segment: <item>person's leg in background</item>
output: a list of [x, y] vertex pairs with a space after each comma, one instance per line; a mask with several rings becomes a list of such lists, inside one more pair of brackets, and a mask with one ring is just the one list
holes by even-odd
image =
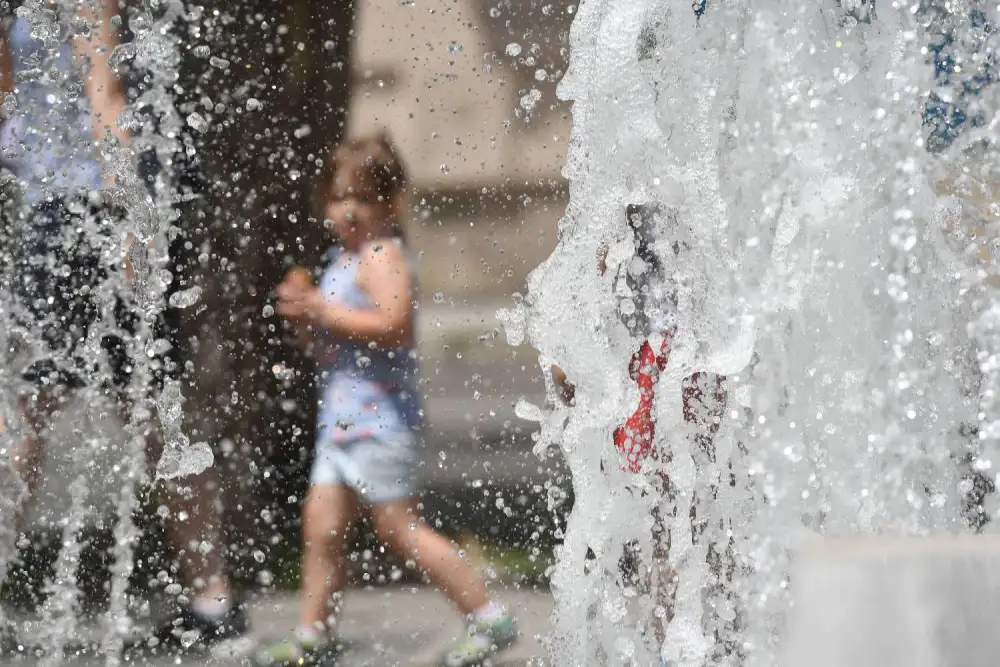
[[[353, 490], [334, 479], [339, 475], [320, 454], [313, 472], [313, 483], [304, 503], [302, 513], [302, 547], [300, 615], [299, 623], [292, 636], [264, 646], [254, 657], [255, 664], [261, 667], [271, 667], [302, 664], [320, 659], [322, 655], [339, 650], [338, 622], [342, 601], [342, 593], [347, 585], [347, 573], [348, 537], [351, 524], [358, 514], [358, 500]], [[324, 470], [331, 474], [317, 475]]]
[[484, 581], [460, 555], [458, 547], [442, 535], [434, 530], [421, 519], [416, 499], [405, 499], [372, 506], [372, 517], [378, 539], [395, 552], [416, 563], [419, 569], [426, 572], [434, 585], [453, 602], [462, 614], [472, 616], [490, 604]]
[[[181, 582], [190, 601], [179, 617], [170, 619], [154, 634], [159, 641], [176, 645], [185, 631], [196, 630], [201, 633], [202, 645], [243, 634], [248, 628], [245, 610], [235, 594], [226, 564], [221, 495], [223, 479], [219, 469], [221, 455], [217, 451], [214, 464], [201, 473], [158, 483], [156, 489], [160, 501], [169, 511], [166, 523], [167, 535], [178, 561]], [[192, 233], [202, 222], [202, 213], [197, 196], [180, 209], [180, 232], [170, 241], [168, 270], [173, 277], [164, 296], [165, 307], [153, 327], [153, 337], [168, 341], [170, 349], [156, 360], [153, 388], [160, 399], [166, 382], [179, 384], [182, 396], [189, 392], [195, 379], [188, 376], [186, 365], [191, 354], [183, 311], [169, 305], [170, 297], [177, 292], [190, 288], [195, 278], [198, 249]], [[206, 185], [196, 167], [181, 152], [176, 158], [168, 194], [156, 192], [153, 186], [161, 171], [161, 166], [151, 152], [140, 157], [140, 174], [150, 187], [150, 194], [155, 197], [181, 195], [182, 199], [201, 194]], [[164, 448], [163, 414], [153, 418], [147, 433], [147, 460], [154, 473]]]
[[[32, 206], [16, 213], [20, 251], [13, 256], [13, 276], [10, 284], [12, 324], [37, 341], [39, 358], [35, 358], [22, 373], [21, 379], [27, 386], [19, 392], [20, 429], [10, 435], [14, 441], [9, 453], [12, 466], [20, 475], [29, 497], [38, 490], [45, 458], [45, 437], [60, 407], [73, 395], [73, 391], [85, 385], [94, 371], [81, 361], [88, 353], [80, 348], [92, 325], [99, 317], [98, 307], [92, 296], [107, 277], [100, 267], [98, 239], [87, 239], [84, 233], [64, 234], [65, 230], [83, 228], [81, 214], [71, 212], [69, 196]], [[53, 272], [49, 266], [67, 266], [68, 272]]]
[[[310, 488], [302, 508], [302, 582], [300, 605], [300, 622], [291, 636], [263, 646], [254, 656], [254, 663], [260, 667], [273, 667], [314, 662], [326, 654], [339, 649], [338, 623], [343, 591], [347, 585], [348, 530], [359, 512], [358, 494], [346, 483], [348, 476], [345, 472], [351, 465], [346, 452], [339, 446], [322, 437], [318, 443], [310, 477]], [[326, 420], [321, 414], [320, 423]]]
[[39, 392], [32, 395], [22, 397], [19, 401], [19, 408], [22, 415], [22, 429], [16, 434], [17, 440], [11, 446], [9, 454], [12, 467], [18, 474], [24, 484], [27, 497], [31, 497], [37, 492], [45, 459], [45, 452], [43, 440], [45, 431], [51, 419], [53, 399], [45, 393]]
[[[238, 600], [234, 596], [232, 584], [227, 573], [223, 538], [222, 509], [218, 500], [221, 487], [219, 474], [213, 465], [203, 473], [161, 483], [158, 490], [160, 500], [171, 512], [166, 524], [167, 534], [179, 562], [181, 578], [191, 595], [189, 611], [217, 638], [244, 633], [246, 621]], [[156, 462], [157, 458], [151, 455], [150, 460]]]
[[336, 634], [335, 622], [340, 611], [340, 597], [347, 584], [347, 557], [349, 529], [358, 512], [357, 496], [348, 487], [339, 484], [313, 486], [308, 493], [303, 509], [302, 597], [300, 619], [300, 630], [306, 639], [318, 640], [321, 633]]
[[254, 658], [259, 667], [271, 667], [300, 664], [335, 646], [339, 594], [346, 584], [347, 528], [358, 512], [358, 488], [366, 489], [361, 499], [369, 506], [378, 540], [428, 574], [432, 582], [472, 621], [470, 631], [442, 660], [444, 667], [463, 667], [480, 664], [484, 658], [515, 643], [518, 633], [516, 625], [503, 607], [489, 599], [484, 581], [458, 553], [458, 547], [421, 520], [413, 494], [415, 445], [414, 439], [357, 442], [344, 448], [324, 440], [318, 446], [311, 478], [312, 487], [303, 510], [303, 594], [300, 626], [293, 637], [264, 647]]
[[[709, 373], [695, 373], [684, 382], [682, 390], [684, 420], [690, 427], [689, 439], [692, 454], [699, 468], [715, 463], [716, 455], [714, 440], [722, 423], [727, 397], [725, 386], [725, 379], [721, 376]], [[697, 542], [707, 525], [707, 518], [695, 516], [692, 512], [692, 530], [694, 538]], [[709, 490], [713, 497], [717, 494], [717, 488], [713, 487]]]
[[[83, 388], [99, 389], [105, 365], [86, 344], [102, 316], [95, 296], [103, 289], [109, 274], [101, 264], [102, 235], [101, 218], [86, 212], [87, 200], [77, 194], [70, 193], [61, 198], [35, 204], [17, 212], [15, 237], [20, 247], [13, 255], [7, 295], [10, 318], [5, 321], [8, 331], [17, 330], [17, 358], [26, 365], [11, 390], [18, 395], [18, 419], [7, 425], [9, 465], [3, 480], [4, 510], [0, 556], [0, 583], [7, 577], [6, 567], [16, 558], [18, 533], [32, 529], [25, 521], [25, 509], [42, 485], [48, 440], [60, 420], [60, 412]], [[23, 634], [24, 627], [10, 622], [0, 629], [0, 651], [27, 655], [37, 649]], [[49, 599], [39, 610], [44, 619], [74, 613], [72, 599]], [[76, 638], [62, 637], [60, 647]], [[90, 404], [100, 397], [90, 393]]]
[[[245, 610], [235, 594], [227, 569], [224, 539], [221, 462], [217, 451], [215, 463], [201, 473], [159, 482], [156, 489], [159, 500], [169, 511], [166, 526], [167, 535], [178, 561], [180, 577], [190, 601], [179, 619], [170, 619], [156, 634], [161, 641], [177, 641], [186, 630], [199, 629], [205, 644], [243, 634], [248, 626]], [[183, 360], [187, 358], [182, 323], [177, 309], [167, 308], [157, 324], [156, 336], [170, 342], [171, 348], [161, 361], [154, 383], [155, 389], [162, 391], [164, 382], [178, 382], [182, 386], [182, 395], [191, 384], [185, 381]], [[152, 424], [147, 435], [147, 460], [153, 473], [162, 455], [164, 444], [161, 424]]]
[[419, 512], [417, 498], [412, 498], [375, 502], [370, 509], [378, 538], [395, 552], [416, 564], [471, 623], [469, 631], [441, 658], [442, 667], [466, 667], [480, 664], [486, 658], [510, 647], [517, 641], [519, 633], [516, 623], [501, 604], [489, 598], [484, 580], [459, 553], [458, 547], [444, 536], [431, 528], [422, 518]]
[[72, 375], [62, 372], [49, 360], [43, 360], [33, 365], [23, 379], [35, 385], [33, 389], [19, 398], [18, 405], [21, 416], [20, 427], [12, 436], [13, 443], [8, 453], [11, 465], [24, 483], [24, 493], [15, 523], [20, 526], [22, 512], [27, 501], [37, 493], [42, 480], [42, 475], [46, 460], [45, 442], [49, 430], [58, 416], [59, 407], [72, 397], [72, 393], [79, 381]]
[[666, 629], [674, 617], [677, 586], [677, 574], [670, 561], [671, 534], [668, 522], [676, 518], [677, 510], [674, 493], [670, 481], [665, 474], [660, 474], [657, 482], [661, 496], [659, 505], [652, 509], [653, 524], [652, 539], [653, 544], [651, 569], [649, 573], [654, 605], [652, 622], [653, 634], [658, 648], [663, 646], [666, 638]]

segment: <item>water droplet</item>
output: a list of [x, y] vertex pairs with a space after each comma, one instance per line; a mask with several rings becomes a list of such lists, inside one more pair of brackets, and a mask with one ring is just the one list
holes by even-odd
[[172, 348], [172, 344], [168, 339], [160, 338], [153, 341], [148, 349], [148, 355], [152, 358], [158, 355], [161, 355], [167, 352]]
[[115, 47], [108, 59], [108, 65], [113, 69], [119, 67], [129, 60], [133, 59], [137, 53], [137, 44], [134, 42], [128, 42]]
[[249, 111], [257, 111], [263, 108], [263, 103], [259, 100], [252, 97], [246, 100], [246, 109]]
[[439, 292], [435, 292], [433, 295], [433, 301], [438, 304], [440, 304], [444, 303], [444, 297], [443, 293]]
[[157, 466], [156, 476], [161, 479], [172, 479], [192, 475], [196, 475], [211, 467], [214, 462], [214, 455], [210, 446], [203, 441], [184, 446], [172, 446], [164, 449]]
[[527, 421], [540, 422], [544, 421], [544, 414], [541, 408], [523, 398], [519, 398], [515, 405], [515, 415], [519, 418]]
[[507, 55], [513, 57], [517, 57], [522, 52], [522, 48], [519, 43], [514, 42], [507, 45], [505, 51]]
[[202, 290], [201, 286], [194, 286], [189, 289], [177, 292], [172, 295], [169, 300], [169, 305], [175, 308], [182, 309], [187, 308], [197, 303], [200, 298]]
[[208, 129], [209, 125], [208, 121], [202, 116], [196, 112], [193, 112], [187, 116], [186, 120], [188, 125], [200, 133], [204, 133]]
[[532, 111], [542, 96], [541, 92], [536, 89], [532, 89], [520, 98], [520, 104], [521, 108], [528, 112]]

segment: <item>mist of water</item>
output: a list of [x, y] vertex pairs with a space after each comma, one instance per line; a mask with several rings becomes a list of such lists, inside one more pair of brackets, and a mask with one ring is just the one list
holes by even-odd
[[[968, 183], [983, 183], [984, 153], [971, 158], [965, 143], [932, 155], [921, 116], [930, 91], [948, 93], [935, 81], [928, 50], [936, 20], [927, 6], [907, 2], [743, 0], [705, 3], [607, 0], [580, 4], [571, 32], [571, 64], [559, 92], [573, 103], [573, 130], [565, 173], [570, 181], [570, 200], [555, 253], [530, 276], [526, 300], [506, 315], [512, 342], [527, 338], [539, 351], [542, 370], [557, 362], [577, 385], [575, 406], [546, 415], [540, 446], [559, 443], [572, 469], [576, 501], [552, 580], [557, 601], [550, 655], [555, 665], [652, 664], [658, 652], [685, 665], [773, 664], [789, 599], [788, 562], [805, 543], [820, 536], [965, 532], [968, 479], [962, 462], [971, 454], [978, 469], [989, 469], [1000, 430], [995, 428], [996, 310], [992, 263], [970, 261], [982, 242], [967, 233], [975, 217]], [[624, 215], [625, 205], [653, 201], [676, 213], [678, 225], [662, 234], [691, 248], [670, 265], [678, 289], [678, 340], [658, 389], [657, 443], [674, 454], [666, 469], [678, 490], [673, 501], [649, 490], [651, 468], [634, 477], [600, 461], [617, 461], [610, 434], [636, 404], [627, 361], [641, 341], [630, 338], [619, 315], [630, 295], [614, 292], [614, 278], [635, 253]], [[671, 518], [671, 562], [679, 577], [676, 608], [662, 647], [649, 629], [650, 619], [667, 613], [662, 594], [626, 580], [617, 564], [624, 543], [638, 539], [647, 581], [655, 578], [650, 511], [656, 503]], [[728, 406], [713, 458], [694, 446], [681, 415], [681, 381], [697, 370], [727, 375]], [[599, 275], [594, 259], [602, 245], [610, 246], [607, 274]], [[979, 421], [981, 445], [963, 434]], [[950, 4], [950, 17], [970, 10]]]

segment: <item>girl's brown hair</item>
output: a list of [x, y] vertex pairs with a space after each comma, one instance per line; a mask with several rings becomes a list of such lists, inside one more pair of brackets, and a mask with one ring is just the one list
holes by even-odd
[[402, 214], [406, 207], [405, 200], [407, 181], [405, 169], [389, 136], [384, 132], [375, 136], [350, 140], [334, 148], [323, 165], [320, 187], [317, 196], [321, 211], [332, 196], [335, 180], [339, 174], [347, 173], [355, 176], [364, 194], [375, 197], [381, 202], [388, 203], [391, 213], [391, 234], [398, 238], [404, 238]]

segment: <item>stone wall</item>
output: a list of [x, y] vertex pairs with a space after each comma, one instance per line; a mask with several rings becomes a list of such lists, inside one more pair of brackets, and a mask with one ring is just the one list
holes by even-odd
[[522, 3], [494, 4], [487, 0], [370, 0], [360, 6], [355, 38], [353, 96], [348, 115], [348, 134], [358, 136], [385, 129], [391, 133], [411, 172], [416, 210], [409, 226], [414, 248], [422, 254], [421, 273], [425, 290], [465, 304], [506, 298], [523, 287], [525, 277], [554, 248], [556, 224], [564, 206], [565, 186], [560, 174], [570, 130], [569, 105], [556, 99], [555, 82], [566, 67], [567, 33], [571, 17], [568, 4]]

